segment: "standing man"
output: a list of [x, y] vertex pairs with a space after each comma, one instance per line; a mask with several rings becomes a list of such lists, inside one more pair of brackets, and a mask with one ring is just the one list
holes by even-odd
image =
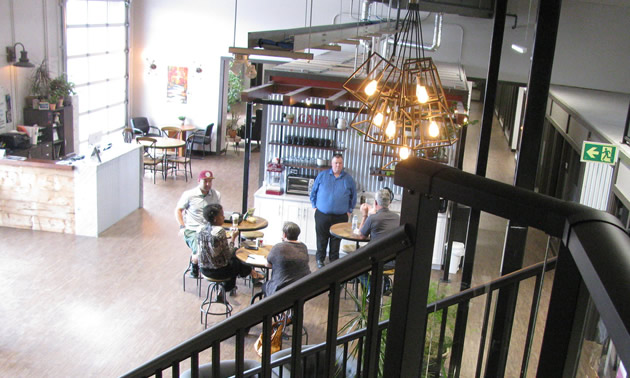
[[337, 260], [339, 256], [340, 239], [331, 235], [329, 230], [333, 224], [347, 222], [355, 206], [357, 197], [355, 183], [353, 179], [350, 175], [343, 171], [343, 157], [339, 154], [335, 154], [332, 159], [332, 169], [320, 172], [315, 181], [310, 196], [310, 200], [315, 211], [315, 216], [317, 243], [317, 249], [316, 256], [318, 269], [323, 267], [326, 254], [326, 250], [329, 243], [329, 258], [330, 262]]
[[199, 173], [198, 180], [198, 186], [190, 190], [185, 191], [180, 198], [176, 206], [175, 212], [175, 216], [180, 228], [180, 234], [183, 234], [185, 242], [192, 250], [192, 264], [191, 276], [197, 279], [199, 270], [197, 255], [197, 233], [202, 229], [206, 222], [203, 216], [203, 210], [207, 205], [214, 204], [220, 204], [220, 193], [212, 187], [214, 177], [212, 172], [208, 170], [204, 170]]

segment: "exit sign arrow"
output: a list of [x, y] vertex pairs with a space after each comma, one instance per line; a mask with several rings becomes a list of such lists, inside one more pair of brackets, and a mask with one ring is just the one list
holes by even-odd
[[617, 146], [610, 144], [601, 143], [584, 141], [582, 146], [581, 161], [584, 162], [592, 162], [610, 164], [615, 164], [617, 160], [618, 156], [618, 150]]

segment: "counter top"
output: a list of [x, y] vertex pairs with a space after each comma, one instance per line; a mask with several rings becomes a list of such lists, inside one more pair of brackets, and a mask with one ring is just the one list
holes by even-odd
[[66, 170], [73, 170], [74, 167], [66, 165], [58, 164], [57, 165], [58, 161], [37, 159], [13, 160], [4, 158], [6, 159], [0, 159], [0, 164], [16, 166], [25, 166], [29, 167], [49, 169]]
[[[305, 195], [285, 194], [279, 195], [265, 194], [265, 184], [255, 192], [254, 196], [260, 198], [265, 198], [278, 200], [299, 202], [306, 203], [310, 203], [310, 197]], [[359, 192], [357, 196], [357, 204], [354, 206], [357, 211], [360, 207], [360, 203], [359, 199], [362, 194], [365, 195], [367, 203], [371, 204], [372, 206], [375, 193], [371, 192]], [[390, 204], [389, 209], [392, 211], [400, 213], [401, 207], [401, 201], [397, 198]]]

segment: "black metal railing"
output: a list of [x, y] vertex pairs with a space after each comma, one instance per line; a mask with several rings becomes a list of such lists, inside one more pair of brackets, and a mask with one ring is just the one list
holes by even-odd
[[[579, 349], [570, 347], [576, 339], [580, 290], [588, 291], [612, 340], [622, 361], [627, 365], [630, 363], [630, 306], [627, 305], [626, 294], [630, 290], [630, 260], [627, 255], [630, 250], [630, 239], [619, 221], [610, 214], [578, 204], [557, 199], [467, 173], [423, 159], [409, 159], [396, 165], [395, 183], [406, 189], [403, 199], [401, 220], [415, 231], [411, 240], [422, 240], [423, 243], [414, 243], [413, 257], [403, 253], [397, 257], [397, 276], [402, 272], [398, 268], [399, 261], [406, 261], [403, 265], [422, 272], [423, 264], [431, 264], [422, 260], [422, 245], [426, 241], [417, 235], [430, 235], [435, 226], [423, 221], [434, 216], [434, 206], [430, 203], [439, 201], [440, 197], [463, 205], [516, 222], [524, 227], [533, 227], [561, 240], [538, 366], [539, 376], [561, 376], [571, 371], [573, 363], [578, 359]], [[424, 344], [425, 332], [414, 328], [412, 317], [400, 317], [405, 301], [397, 300], [398, 285], [393, 295], [389, 333], [393, 335], [392, 324], [398, 329], [396, 336], [399, 346], [387, 344], [385, 367], [401, 368], [395, 374], [407, 375], [416, 373], [413, 369], [422, 363], [422, 354], [416, 353], [417, 348], [413, 344], [420, 341]], [[401, 295], [407, 295], [405, 291], [418, 293], [418, 290], [427, 290], [429, 276], [412, 284], [417, 287], [403, 288]], [[410, 347], [415, 353], [406, 352]]]
[[[310, 353], [316, 353], [325, 371], [323, 376], [334, 376], [339, 366], [336, 356], [337, 345], [343, 344], [347, 336], [337, 337], [341, 291], [343, 283], [367, 271], [372, 272], [367, 327], [356, 334], [361, 348], [357, 368], [362, 376], [377, 376], [383, 331], [379, 316], [384, 262], [396, 258], [396, 283], [392, 295], [383, 369], [390, 376], [418, 376], [422, 365], [428, 315], [436, 309], [445, 309], [455, 304], [464, 305], [476, 294], [487, 293], [483, 327], [487, 327], [489, 303], [492, 299], [491, 292], [521, 281], [528, 274], [539, 274], [540, 268], [533, 267], [507, 275], [476, 289], [469, 289], [427, 307], [427, 303], [437, 216], [442, 198], [517, 222], [521, 225], [536, 228], [562, 240], [558, 255], [538, 366], [538, 376], [563, 376], [579, 351], [569, 346], [578, 326], [578, 293], [581, 287], [590, 293], [619, 355], [626, 365], [630, 364], [630, 308], [625, 297], [630, 290], [630, 240], [619, 221], [609, 214], [490, 180], [422, 159], [409, 159], [396, 165], [395, 183], [405, 188], [402, 205], [401, 226], [384, 239], [377, 241], [289, 286], [278, 295], [271, 296], [209, 329], [124, 376], [161, 376], [162, 371], [170, 368], [174, 376], [178, 375], [180, 362], [190, 358], [192, 377], [198, 376], [199, 354], [211, 347], [213, 375], [218, 376], [222, 342], [234, 336], [236, 376], [243, 376], [245, 330], [262, 321], [264, 335], [270, 336], [273, 316], [288, 309], [293, 311], [293, 329], [290, 358], [271, 362], [269, 337], [264, 337], [262, 364], [254, 372], [264, 377], [271, 377], [271, 369], [290, 360], [291, 377], [303, 376], [303, 358]], [[300, 350], [304, 302], [324, 292], [328, 292], [328, 313], [325, 343], [307, 351]], [[545, 261], [545, 269], [552, 268], [554, 261]], [[478, 362], [476, 375], [483, 375]], [[482, 363], [483, 350], [477, 360]], [[528, 322], [531, 331], [533, 315]]]
[[[358, 363], [358, 370], [368, 371], [372, 369], [371, 362], [375, 357], [378, 362], [377, 348], [370, 345], [379, 345], [381, 331], [378, 322], [374, 322], [378, 317], [382, 280], [382, 270], [383, 262], [393, 259], [402, 251], [411, 247], [408, 232], [402, 225], [385, 238], [364, 247], [334, 264], [330, 264], [314, 273], [283, 289], [280, 295], [273, 295], [238, 313], [137, 368], [125, 374], [124, 377], [135, 377], [160, 376], [164, 370], [170, 369], [173, 376], [179, 376], [181, 362], [190, 359], [192, 377], [198, 377], [199, 354], [211, 347], [213, 376], [219, 376], [222, 342], [233, 337], [235, 346], [236, 376], [244, 376], [244, 342], [246, 330], [262, 321], [263, 329], [263, 352], [260, 368], [248, 371], [248, 376], [256, 374], [266, 377], [270, 377], [272, 368], [278, 366], [288, 359], [270, 362], [270, 340], [273, 316], [290, 309], [292, 313], [291, 374], [295, 378], [301, 371], [301, 359], [313, 353], [324, 351], [321, 363], [328, 375], [333, 376], [337, 365], [335, 359], [336, 345], [346, 338], [337, 339], [340, 296], [344, 283], [371, 269], [373, 274], [368, 327], [358, 334], [363, 340], [364, 349], [369, 354], [360, 353], [363, 357]], [[304, 313], [303, 308], [305, 301], [328, 291], [328, 316], [325, 346], [313, 350], [301, 351], [301, 345]]]

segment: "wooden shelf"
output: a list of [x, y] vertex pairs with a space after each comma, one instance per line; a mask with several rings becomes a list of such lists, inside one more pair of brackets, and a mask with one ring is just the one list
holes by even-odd
[[297, 145], [293, 144], [289, 144], [278, 142], [269, 142], [270, 145], [276, 145], [287, 146], [303, 148], [317, 149], [322, 150], [341, 151], [345, 151], [346, 148], [323, 147], [315, 146]]
[[310, 124], [296, 123], [297, 122], [292, 123], [286, 122], [274, 121], [269, 123], [271, 125], [290, 126], [306, 128], [311, 128], [324, 130], [345, 131], [348, 129], [339, 129], [335, 127], [323, 127], [319, 125]]
[[314, 165], [305, 165], [286, 163], [282, 163], [286, 166], [296, 168], [312, 169], [317, 170], [327, 170], [331, 168], [331, 166], [325, 166], [325, 167]]

